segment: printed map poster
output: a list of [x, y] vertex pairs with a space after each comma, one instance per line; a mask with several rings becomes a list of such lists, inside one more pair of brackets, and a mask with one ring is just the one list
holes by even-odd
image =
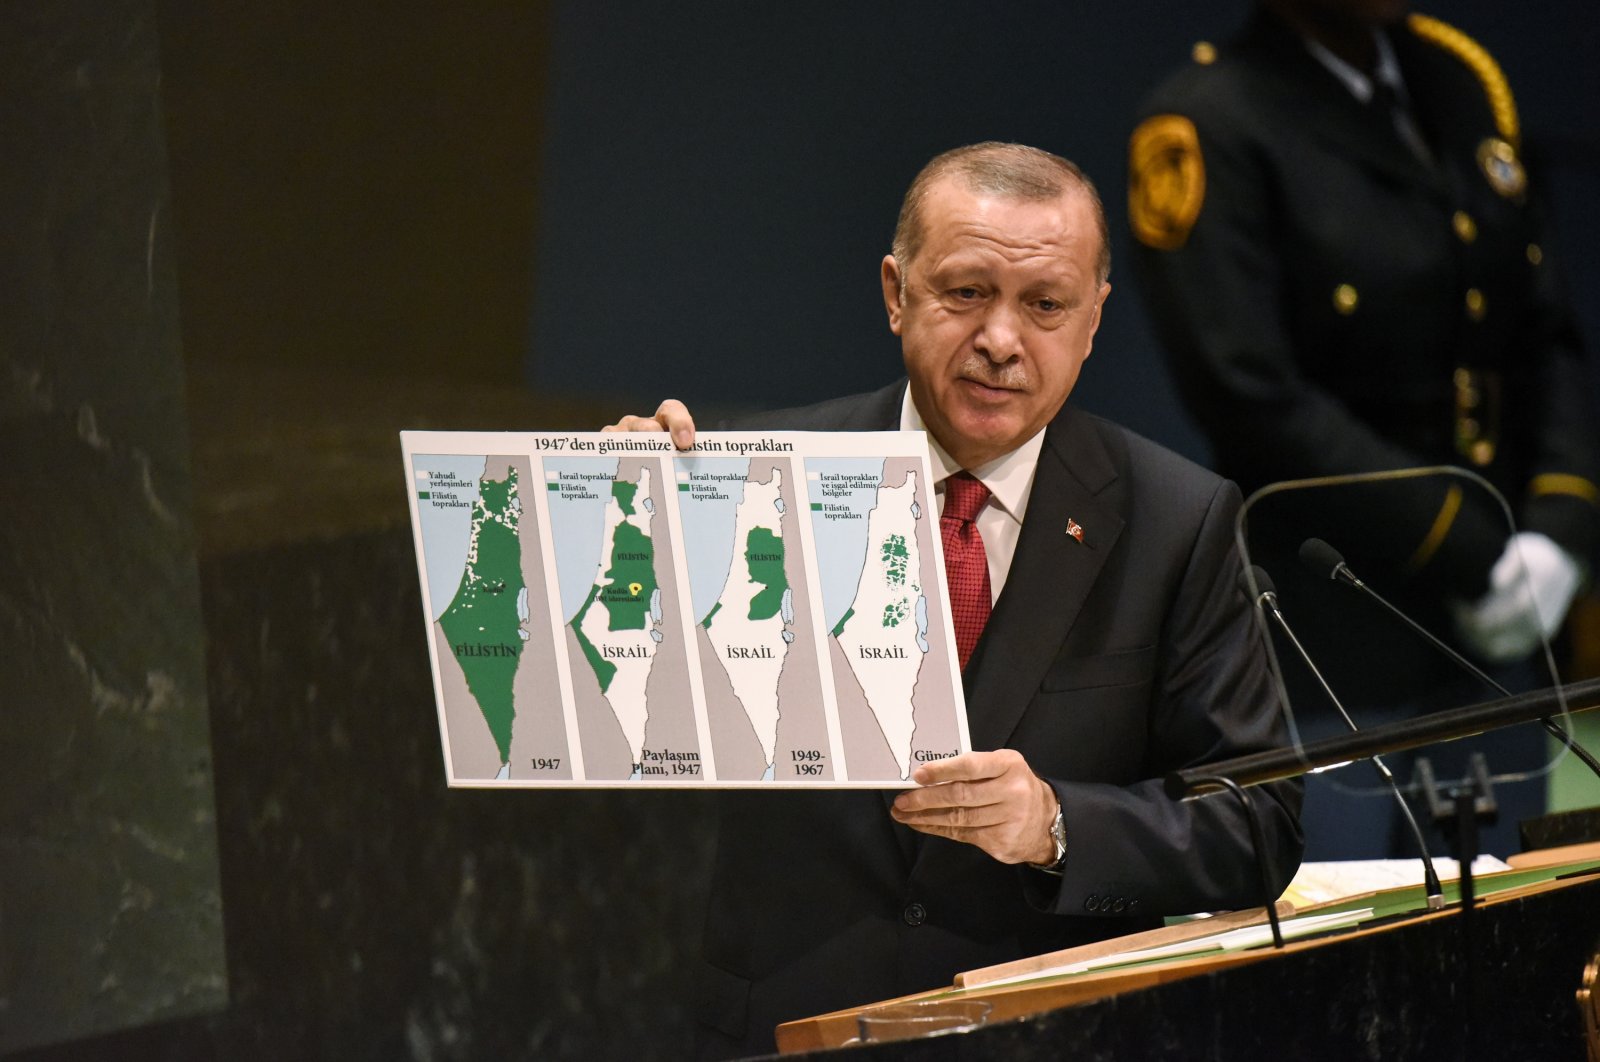
[[692, 451], [676, 451], [665, 434], [403, 432], [402, 442], [447, 778], [451, 786], [544, 787], [904, 788], [917, 765], [970, 748], [923, 433], [700, 433]]

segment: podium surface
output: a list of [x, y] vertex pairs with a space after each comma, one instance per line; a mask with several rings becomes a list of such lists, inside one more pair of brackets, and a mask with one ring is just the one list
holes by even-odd
[[[1257, 1057], [1583, 1059], [1584, 1032], [1577, 1001], [1585, 969], [1600, 950], [1600, 858], [1585, 852], [1582, 860], [1519, 869], [1478, 879], [1478, 904], [1464, 913], [1451, 884], [1444, 911], [1416, 913], [1409, 889], [1323, 904], [1317, 910], [1375, 908], [1358, 926], [1287, 944], [1281, 951], [1268, 947], [1148, 962], [1096, 972], [1044, 977], [1012, 984], [928, 992], [907, 998], [978, 998], [994, 1005], [989, 1025], [969, 1033], [852, 1048], [864, 1057], [892, 1059], [1061, 1058], [1080, 1060], [1143, 1058], [1230, 1059]], [[787, 1023], [778, 1028], [778, 1046], [784, 1054], [825, 1051], [843, 1045], [856, 1035], [856, 1016], [866, 1006]]]

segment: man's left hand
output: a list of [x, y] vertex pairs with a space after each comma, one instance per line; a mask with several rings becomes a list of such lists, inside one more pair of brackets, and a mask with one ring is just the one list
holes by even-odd
[[1045, 864], [1055, 860], [1055, 846], [1050, 832], [1058, 806], [1054, 790], [1031, 770], [1020, 753], [1005, 749], [990, 752], [972, 752], [923, 764], [913, 773], [912, 780], [924, 788], [909, 790], [897, 796], [891, 812], [895, 820], [916, 830], [975, 845], [1000, 862]]

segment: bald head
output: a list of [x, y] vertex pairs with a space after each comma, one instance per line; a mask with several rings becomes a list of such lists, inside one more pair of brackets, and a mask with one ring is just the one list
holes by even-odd
[[1082, 194], [1091, 205], [1100, 244], [1096, 262], [1097, 283], [1104, 284], [1110, 273], [1109, 234], [1103, 206], [1093, 183], [1074, 163], [1051, 153], [1025, 145], [990, 141], [954, 149], [932, 159], [914, 179], [903, 201], [893, 239], [892, 254], [899, 266], [902, 286], [926, 236], [924, 207], [930, 191], [944, 179], [952, 179], [974, 194], [1025, 201], [1052, 201], [1073, 190]]

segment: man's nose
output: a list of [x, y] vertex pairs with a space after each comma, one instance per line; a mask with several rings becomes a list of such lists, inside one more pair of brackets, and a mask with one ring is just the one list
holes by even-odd
[[979, 329], [974, 340], [976, 349], [994, 363], [1003, 365], [1022, 354], [1022, 318], [1017, 308], [997, 301], [986, 309]]

